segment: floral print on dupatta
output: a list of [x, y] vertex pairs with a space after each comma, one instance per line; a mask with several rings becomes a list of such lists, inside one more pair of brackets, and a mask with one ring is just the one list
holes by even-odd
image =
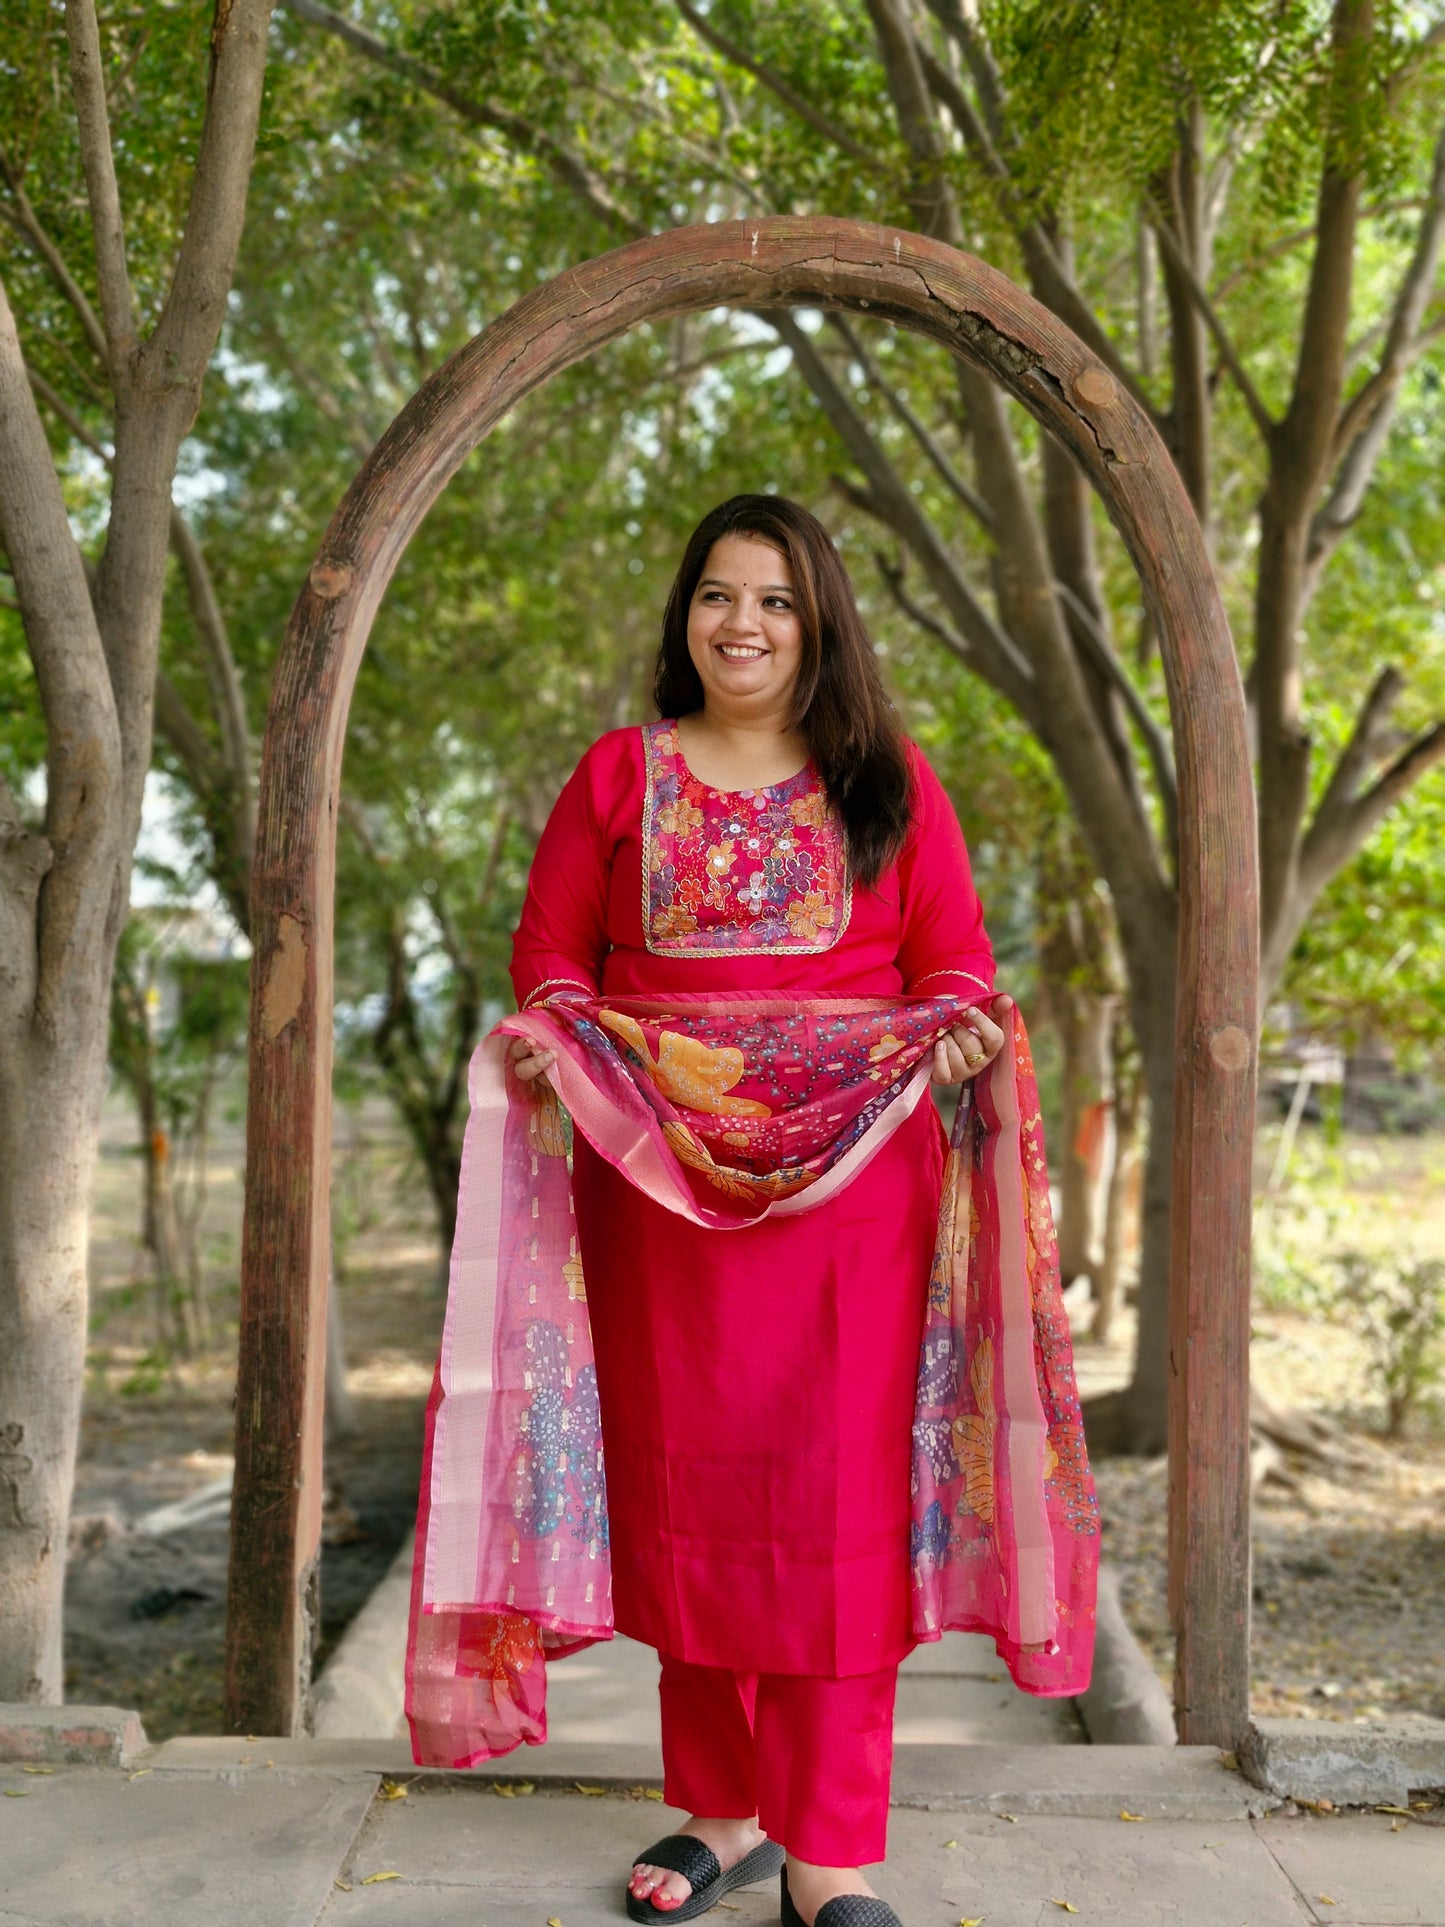
[[915, 1634], [926, 1641], [947, 1628], [989, 1632], [1019, 1687], [1044, 1696], [1075, 1695], [1089, 1683], [1100, 1536], [1098, 1505], [1087, 1456], [1067, 1315], [1063, 1305], [1033, 1062], [1022, 1022], [1015, 1013], [1009, 1050], [985, 1076], [963, 1088], [946, 1167], [915, 1405], [912, 1550]]
[[663, 720], [643, 728], [646, 774], [643, 822], [643, 919], [646, 947], [652, 954], [745, 955], [816, 954], [830, 949], [846, 929], [852, 907], [842, 825], [812, 764], [782, 783], [739, 792], [717, 791], [699, 782], [685, 763], [675, 721]]
[[[443, 1352], [428, 1417], [407, 1670], [407, 1708], [418, 1762], [460, 1767], [545, 1738], [545, 1663], [613, 1632], [601, 1417], [571, 1191], [566, 1120], [650, 1198], [698, 1225], [728, 1228], [811, 1207], [839, 1191], [927, 1087], [932, 1043], [963, 1014], [961, 999], [748, 1001], [677, 997], [660, 1006], [637, 998], [562, 1004], [506, 1019], [475, 1054]], [[1017, 1685], [1036, 1695], [1077, 1695], [1089, 1684], [1100, 1537], [1057, 1269], [1035, 1079], [1022, 1019], [1013, 1011], [1002, 1053], [962, 1094], [944, 1176], [915, 1401], [911, 1538], [915, 1636], [927, 1641], [950, 1629], [989, 1632]], [[547, 1087], [524, 1086], [507, 1067], [507, 1040], [517, 1034], [556, 1052]]]

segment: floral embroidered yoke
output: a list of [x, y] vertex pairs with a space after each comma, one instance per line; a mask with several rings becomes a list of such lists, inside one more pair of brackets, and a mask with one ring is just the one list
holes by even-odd
[[[721, 1237], [770, 1215], [806, 1212], [841, 1193], [928, 1095], [932, 1045], [962, 1012], [958, 999], [773, 999], [710, 997], [560, 1002], [505, 1020], [475, 1053], [445, 1336], [428, 1415], [407, 1669], [407, 1708], [418, 1762], [460, 1767], [546, 1738], [545, 1661], [613, 1633], [602, 1425], [569, 1173], [571, 1128], [656, 1203]], [[914, 1635], [926, 1641], [949, 1629], [988, 1631], [1018, 1684], [1034, 1694], [1077, 1694], [1088, 1684], [1099, 1537], [1058, 1275], [1034, 1075], [1021, 1019], [1012, 1012], [1004, 1052], [962, 1095], [949, 1151], [918, 1370], [913, 1437], [911, 1557]], [[558, 1052], [547, 1085], [523, 1086], [506, 1066], [510, 1035]]]
[[646, 788], [644, 805], [645, 927], [648, 950], [655, 954], [700, 952], [718, 956], [825, 952], [847, 927], [851, 904], [841, 824], [812, 763], [781, 784], [738, 792], [717, 791], [701, 783], [686, 765], [675, 722], [663, 720], [645, 728]]

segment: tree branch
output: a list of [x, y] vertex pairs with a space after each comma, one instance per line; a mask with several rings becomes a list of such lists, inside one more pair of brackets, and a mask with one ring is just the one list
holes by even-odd
[[315, 0], [283, 0], [289, 11], [304, 21], [332, 33], [359, 52], [445, 104], [467, 122], [500, 133], [524, 151], [535, 156], [606, 225], [633, 239], [650, 231], [621, 207], [599, 174], [552, 135], [508, 110], [463, 92], [424, 64], [393, 49], [372, 33]]
[[1175, 272], [1190, 295], [1216, 344], [1223, 362], [1235, 383], [1261, 436], [1268, 442], [1277, 425], [1249, 375], [1208, 293], [1198, 279], [1177, 238], [1167, 222], [1155, 221], [1154, 231]]
[[63, 423], [75, 438], [109, 468], [113, 463], [113, 451], [98, 438], [74, 409], [69, 405], [46, 379], [33, 369], [27, 368], [27, 376], [33, 392]]
[[[224, 620], [203, 551], [180, 510], [172, 504], [170, 524], [171, 547], [181, 565], [194, 624], [200, 641], [223, 751], [218, 756], [174, 686], [158, 667], [156, 681], [156, 725], [180, 758], [212, 833], [218, 861], [218, 880], [243, 932], [249, 928], [249, 888], [254, 849], [254, 810], [251, 779], [251, 751], [240, 684]], [[55, 412], [73, 434], [110, 469], [115, 457], [47, 381], [33, 370], [28, 372], [32, 390]]]
[[1393, 105], [1406, 83], [1435, 50], [1445, 44], [1445, 18], [1432, 24], [1404, 54], [1383, 84], [1387, 101]]
[[211, 825], [230, 898], [243, 906], [237, 918], [244, 930], [249, 927], [249, 891], [254, 854], [255, 812], [252, 778], [252, 752], [240, 678], [214, 583], [202, 547], [180, 509], [171, 505], [170, 541], [186, 582], [191, 615], [202, 649], [205, 671], [222, 748], [220, 767], [224, 780], [213, 792], [215, 807]]
[[56, 1036], [70, 956], [101, 941], [106, 892], [94, 889], [95, 873], [113, 859], [120, 830], [115, 804], [123, 767], [119, 719], [86, 576], [28, 377], [7, 293], [0, 282], [0, 544], [8, 559], [47, 726], [47, 787], [45, 833], [55, 858], [37, 901], [35, 924], [28, 933], [36, 955], [34, 1021], [44, 1035]]
[[0, 169], [14, 202], [14, 207], [0, 206], [0, 212], [30, 243], [46, 267], [60, 292], [76, 313], [87, 341], [108, 372], [110, 366], [109, 346], [104, 328], [86, 294], [71, 274], [59, 250], [43, 227], [25, 191], [21, 177], [4, 155], [0, 152]]
[[1019, 239], [1034, 292], [1063, 320], [1069, 324], [1151, 417], [1155, 415], [1153, 404], [1078, 287], [1043, 224], [1022, 214], [1007, 166], [956, 78], [920, 41], [916, 44], [920, 67], [932, 95], [946, 110], [996, 188], [1002, 212]]
[[1412, 740], [1367, 790], [1359, 786], [1384, 749], [1390, 716], [1405, 686], [1400, 671], [1389, 665], [1378, 676], [1362, 706], [1351, 735], [1338, 760], [1301, 847], [1296, 898], [1286, 933], [1292, 943], [1318, 896], [1334, 875], [1356, 854], [1396, 802], [1433, 767], [1445, 760], [1445, 723], [1436, 723]]
[[194, 386], [198, 406], [199, 385], [220, 335], [240, 241], [263, 92], [267, 36], [274, 0], [218, 0], [212, 32], [209, 92], [183, 237], [169, 291], [154, 332], [141, 353], [158, 384]]
[[1410, 261], [1393, 304], [1379, 367], [1342, 409], [1334, 438], [1334, 459], [1341, 463], [1328, 497], [1313, 519], [1308, 554], [1314, 578], [1357, 515], [1392, 425], [1401, 384], [1423, 345], [1425, 319], [1433, 294], [1445, 233], [1445, 131], [1443, 127], [1434, 152], [1430, 187]]
[[675, 0], [677, 9], [696, 35], [731, 63], [749, 74], [822, 138], [860, 164], [875, 176], [883, 172], [873, 151], [816, 107], [781, 75], [721, 30], [689, 0]]
[[962, 52], [982, 104], [984, 118], [993, 140], [1001, 148], [1013, 145], [1005, 118], [1005, 101], [1002, 77], [988, 45], [973, 19], [967, 17], [959, 0], [925, 0], [926, 7]]
[[66, 0], [65, 19], [80, 148], [90, 207], [100, 301], [108, 347], [108, 365], [117, 394], [124, 388], [137, 347], [134, 303], [127, 263], [123, 221], [116, 177], [97, 18], [93, 0]]
[[1151, 713], [1104, 632], [1086, 603], [1062, 580], [1055, 579], [1054, 588], [1067, 607], [1091, 660], [1116, 688], [1143, 741], [1160, 796], [1166, 822], [1166, 836], [1171, 849], [1177, 849], [1178, 824], [1177, 781], [1170, 739]]
[[[975, 653], [956, 631], [930, 613], [907, 591], [904, 565], [901, 560], [894, 562], [881, 551], [875, 551], [875, 562], [892, 598], [902, 613], [927, 634], [931, 636], [973, 673], [982, 675]], [[835, 478], [841, 488], [866, 512], [870, 512], [868, 502], [862, 493]]]
[[1035, 707], [1032, 665], [984, 607], [954, 563], [933, 526], [804, 331], [789, 313], [766, 312], [763, 316], [792, 351], [797, 366], [846, 449], [867, 478], [870, 492], [859, 502], [903, 540], [919, 562], [929, 582], [975, 651], [974, 666], [1030, 717]]
[[877, 389], [894, 415], [908, 429], [935, 470], [952, 493], [986, 530], [992, 530], [993, 516], [988, 505], [958, 472], [938, 440], [885, 377], [843, 315], [835, 312], [828, 315], [828, 321], [846, 343], [851, 354], [863, 369], [870, 386]]

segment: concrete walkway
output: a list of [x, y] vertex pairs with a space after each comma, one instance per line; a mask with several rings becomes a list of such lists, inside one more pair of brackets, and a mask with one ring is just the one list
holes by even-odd
[[[937, 1642], [917, 1648], [901, 1666], [895, 1717], [895, 1744], [1079, 1744], [1088, 1741], [1072, 1702], [1036, 1699], [1015, 1689], [989, 1638], [950, 1632]], [[548, 1672], [549, 1733], [552, 1741], [650, 1746], [661, 1769], [657, 1655], [651, 1649], [619, 1636], [551, 1666]]]
[[[396, 1741], [170, 1741], [127, 1768], [0, 1766], [0, 1927], [332, 1927], [369, 1922], [421, 1927], [613, 1927], [624, 1918], [621, 1883], [633, 1855], [677, 1822], [644, 1774], [651, 1747], [556, 1740], [474, 1775], [416, 1774]], [[873, 1879], [909, 1927], [1044, 1927], [1073, 1913], [1085, 1927], [1445, 1927], [1445, 1815], [1367, 1813], [1259, 1817], [1260, 1796], [1207, 1749], [903, 1743], [897, 1750], [889, 1862]], [[774, 1885], [731, 1895], [717, 1922], [778, 1920]]]

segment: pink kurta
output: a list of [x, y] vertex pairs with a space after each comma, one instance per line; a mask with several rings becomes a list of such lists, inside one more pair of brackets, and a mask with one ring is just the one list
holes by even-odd
[[[574, 1195], [603, 1414], [616, 1629], [694, 1664], [843, 1677], [898, 1661], [912, 1646], [909, 1549], [911, 1422], [945, 1143], [932, 1105], [921, 1107], [838, 1198], [808, 1213], [729, 1231], [705, 1230], [649, 1200], [576, 1136]], [[922, 754], [911, 746], [915, 825], [900, 859], [869, 889], [848, 877], [841, 831], [811, 765], [786, 783], [751, 792], [717, 792], [692, 779], [671, 724], [611, 732], [589, 750], [563, 792], [540, 841], [514, 946], [513, 981], [521, 1005], [568, 993], [896, 998], [900, 993], [982, 995], [992, 984], [992, 957], [955, 812]]]

